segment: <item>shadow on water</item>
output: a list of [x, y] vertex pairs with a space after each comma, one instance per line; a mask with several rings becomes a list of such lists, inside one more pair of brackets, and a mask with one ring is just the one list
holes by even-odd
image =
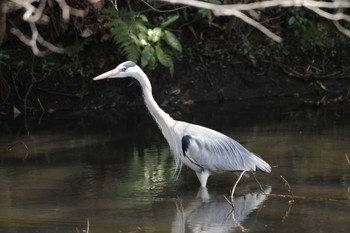
[[[2, 120], [0, 126], [0, 232], [78, 232], [82, 232], [89, 218], [90, 232], [239, 232], [244, 228], [257, 232], [329, 232], [335, 229], [339, 232], [348, 232], [348, 220], [350, 216], [349, 190], [350, 184], [350, 166], [344, 155], [350, 154], [350, 111], [347, 106], [334, 106], [314, 108], [306, 107], [287, 99], [273, 100], [265, 99], [261, 101], [252, 100], [233, 102], [222, 105], [198, 104], [181, 109], [170, 108], [166, 110], [175, 118], [206, 126], [225, 133], [239, 141], [252, 151], [258, 153], [273, 166], [272, 174], [258, 174], [258, 178], [264, 187], [272, 187], [273, 193], [289, 194], [288, 190], [280, 176], [284, 177], [290, 184], [293, 194], [307, 198], [290, 202], [289, 198], [265, 196], [252, 178], [245, 178], [240, 182], [236, 191], [234, 212], [223, 196], [229, 196], [236, 178], [231, 172], [211, 177], [208, 182], [210, 200], [206, 200], [204, 194], [197, 196], [199, 183], [194, 173], [184, 167], [180, 174], [174, 174], [174, 164], [166, 142], [145, 107], [88, 112], [59, 112], [31, 118], [25, 121], [21, 118]], [[334, 201], [338, 198], [344, 201]]]

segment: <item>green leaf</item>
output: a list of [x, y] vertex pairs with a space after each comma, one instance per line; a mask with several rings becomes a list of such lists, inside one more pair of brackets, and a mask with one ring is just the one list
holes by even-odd
[[141, 66], [144, 67], [145, 67], [150, 64], [151, 59], [153, 58], [154, 61], [154, 49], [150, 46], [146, 46], [143, 50], [141, 54]]
[[[151, 56], [151, 57], [149, 61], [148, 66], [151, 70], [154, 70], [157, 65], [157, 60], [155, 55]], [[153, 53], [152, 51], [153, 55], [154, 53], [154, 49], [152, 48]]]
[[206, 9], [199, 9], [197, 15], [198, 13], [199, 18], [204, 18], [202, 19], [208, 18], [206, 19], [210, 20], [214, 17], [213, 16], [211, 11]]
[[162, 65], [166, 67], [170, 70], [171, 74], [172, 75], [174, 71], [174, 66], [172, 58], [162, 50], [162, 48], [158, 45], [155, 49], [157, 58], [158, 60]]
[[116, 17], [118, 13], [118, 11], [113, 7], [109, 7], [101, 9], [101, 13], [104, 15], [108, 15]]
[[165, 42], [171, 47], [181, 53], [182, 53], [182, 47], [179, 41], [175, 35], [171, 32], [167, 30], [165, 30], [164, 33], [163, 32]]
[[147, 31], [148, 37], [148, 41], [150, 41], [154, 43], [158, 42], [162, 34], [162, 30], [159, 28], [157, 27], [153, 29], [148, 29], [148, 33]]
[[165, 28], [166, 28], [173, 23], [179, 19], [179, 15], [171, 15], [173, 16], [169, 16], [165, 21], [160, 24], [160, 27], [164, 29]]
[[139, 15], [140, 20], [145, 23], [148, 23], [148, 18], [144, 15]]
[[288, 21], [288, 25], [290, 26], [294, 24], [296, 20], [294, 16], [290, 17]]

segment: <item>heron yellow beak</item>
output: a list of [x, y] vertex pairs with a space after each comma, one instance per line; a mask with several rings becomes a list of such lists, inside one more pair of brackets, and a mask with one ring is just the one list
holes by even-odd
[[106, 79], [110, 77], [114, 74], [115, 74], [114, 70], [113, 70], [106, 72], [97, 76], [94, 78], [92, 79], [95, 80], [99, 80]]

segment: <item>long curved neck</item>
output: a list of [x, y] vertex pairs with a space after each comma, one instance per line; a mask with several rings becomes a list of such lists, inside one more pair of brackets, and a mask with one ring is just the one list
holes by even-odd
[[167, 139], [168, 143], [171, 138], [169, 128], [173, 127], [175, 123], [174, 119], [172, 118], [160, 108], [154, 99], [152, 92], [152, 89], [151, 84], [148, 78], [144, 72], [140, 72], [137, 77], [135, 77], [139, 82], [141, 86], [143, 94], [145, 104], [152, 116], [154, 118], [166, 139]]

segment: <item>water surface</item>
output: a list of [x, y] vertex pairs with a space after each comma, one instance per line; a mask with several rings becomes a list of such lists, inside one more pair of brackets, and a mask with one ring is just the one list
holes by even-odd
[[[350, 154], [350, 114], [346, 106], [338, 106], [310, 108], [288, 100], [266, 100], [235, 101], [218, 106], [214, 104], [198, 104], [181, 109], [166, 109], [175, 118], [203, 125], [220, 131], [236, 139], [252, 151], [260, 155], [273, 166], [272, 174], [257, 174], [263, 191], [252, 177], [244, 178], [237, 187], [234, 198], [234, 212], [224, 196], [230, 199], [230, 192], [238, 176], [230, 173], [209, 177], [208, 190], [202, 190], [194, 173], [184, 167], [180, 174], [175, 174], [175, 167], [167, 145], [153, 120], [144, 107], [132, 109], [117, 109], [109, 111], [52, 113], [32, 117], [25, 121], [22, 117], [0, 122], [0, 232], [83, 232], [89, 224], [89, 232], [240, 232], [246, 230], [254, 232], [349, 232], [350, 204], [349, 198], [350, 176], [350, 166], [344, 154]], [[289, 183], [289, 188], [281, 176]]]

